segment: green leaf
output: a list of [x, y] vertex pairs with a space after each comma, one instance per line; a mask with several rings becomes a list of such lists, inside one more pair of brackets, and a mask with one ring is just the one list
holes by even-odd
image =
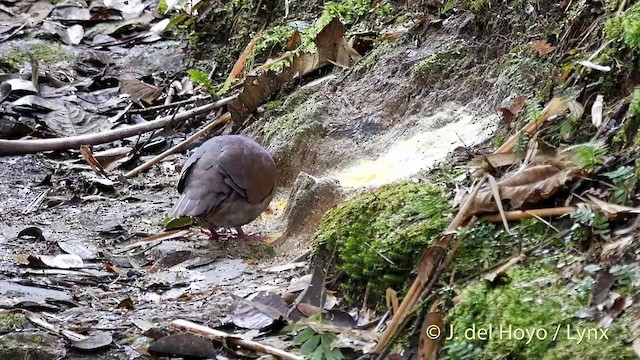
[[321, 347], [317, 347], [311, 356], [311, 360], [322, 360], [324, 359], [324, 355], [323, 348]]
[[303, 354], [310, 354], [314, 352], [318, 346], [320, 342], [320, 336], [316, 335], [314, 335], [301, 346], [300, 351]]
[[567, 140], [569, 139], [574, 128], [574, 127], [571, 121], [565, 120], [564, 120], [560, 128], [560, 134], [562, 138], [562, 139]]
[[160, 0], [157, 5], [157, 9], [160, 14], [164, 14], [168, 11], [168, 7], [166, 1], [167, 0]]
[[339, 360], [343, 360], [344, 358], [344, 356], [339, 348], [336, 348], [332, 350], [331, 353], [334, 358], [334, 359]]
[[295, 345], [301, 345], [307, 341], [316, 334], [311, 328], [306, 328], [306, 329], [302, 331], [295, 337], [294, 342]]
[[162, 223], [165, 230], [172, 230], [187, 227], [193, 224], [193, 219], [188, 216], [184, 216], [179, 218], [174, 218], [168, 217], [164, 219]]

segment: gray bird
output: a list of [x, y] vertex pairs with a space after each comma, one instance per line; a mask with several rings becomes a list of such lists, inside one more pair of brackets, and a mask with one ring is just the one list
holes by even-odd
[[190, 216], [196, 219], [197, 224], [210, 230], [212, 239], [216, 239], [220, 236], [216, 231], [216, 227], [235, 228], [239, 236], [246, 237], [241, 227], [257, 218], [268, 206], [274, 195], [276, 182], [276, 169], [274, 160], [266, 150], [253, 140], [247, 137], [238, 135], [225, 135], [211, 138], [195, 150], [183, 167], [178, 184], [178, 192], [182, 194], [168, 216], [175, 217]]

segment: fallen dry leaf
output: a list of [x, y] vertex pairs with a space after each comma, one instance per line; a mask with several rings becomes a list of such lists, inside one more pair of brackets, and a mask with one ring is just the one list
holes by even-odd
[[297, 48], [301, 43], [301, 35], [299, 31], [298, 30], [294, 30], [291, 37], [287, 43], [286, 48], [289, 52]]
[[537, 40], [528, 44], [528, 48], [540, 56], [543, 57], [554, 51], [556, 49], [555, 47], [550, 45], [546, 40]]
[[80, 152], [85, 161], [89, 164], [94, 172], [99, 175], [105, 175], [104, 169], [102, 166], [94, 156], [90, 148], [86, 145], [82, 145], [80, 149]]
[[504, 120], [507, 125], [511, 124], [512, 120], [523, 110], [525, 102], [525, 98], [522, 96], [518, 96], [511, 100], [508, 107], [503, 107], [499, 108]]
[[386, 293], [386, 303], [387, 307], [391, 312], [391, 314], [396, 314], [397, 311], [399, 306], [399, 302], [398, 298], [397, 293], [396, 291], [390, 288], [387, 288]]
[[[519, 209], [526, 203], [533, 203], [549, 197], [555, 193], [560, 187], [576, 175], [570, 170], [564, 170], [552, 165], [540, 165], [538, 166], [533, 166], [517, 172], [497, 183], [500, 193], [500, 197], [504, 200], [510, 200], [512, 209]], [[494, 212], [498, 210], [498, 206], [493, 199], [493, 194], [490, 188], [482, 188], [473, 200], [469, 212], [471, 214], [476, 214], [486, 212]]]
[[162, 94], [162, 89], [150, 84], [144, 82], [137, 79], [131, 78], [127, 76], [120, 77], [119, 85], [121, 93], [129, 94], [132, 100], [142, 100], [148, 103], [151, 103], [158, 97]]
[[422, 360], [433, 360], [437, 359], [438, 352], [445, 337], [445, 329], [444, 316], [443, 312], [438, 310], [442, 304], [441, 300], [434, 302], [434, 303], [425, 318], [422, 324], [419, 341], [418, 350], [418, 358]]
[[[357, 56], [344, 39], [345, 28], [338, 18], [334, 18], [331, 22], [324, 27], [316, 37], [315, 42], [318, 50], [315, 54], [289, 52], [274, 60], [255, 69], [254, 73], [246, 77], [238, 97], [228, 104], [228, 109], [237, 127], [267, 99], [280, 90], [284, 84], [313, 70], [332, 63], [344, 65]], [[284, 65], [280, 70], [273, 64]]]
[[614, 204], [610, 203], [600, 200], [589, 194], [587, 196], [591, 202], [608, 215], [614, 217], [620, 213], [625, 214], [640, 214], [640, 208], [635, 208]]

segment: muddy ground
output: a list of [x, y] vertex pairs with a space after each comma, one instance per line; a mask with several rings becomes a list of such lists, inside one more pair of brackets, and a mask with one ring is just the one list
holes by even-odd
[[[248, 232], [271, 236], [272, 243], [212, 242], [196, 227], [179, 237], [135, 245], [142, 239], [163, 232], [162, 222], [177, 197], [176, 185], [181, 165], [186, 159], [187, 153], [169, 157], [149, 171], [127, 181], [120, 170], [111, 174], [111, 182], [99, 181], [77, 152], [0, 157], [0, 293], [2, 306], [40, 309], [48, 298], [46, 320], [58, 327], [92, 334], [98, 331], [112, 333], [115, 345], [101, 352], [85, 354], [61, 345], [59, 338], [46, 336], [42, 345], [23, 340], [17, 342], [47, 359], [65, 355], [70, 359], [127, 359], [145, 356], [135, 348], [144, 348], [151, 341], [140, 324], [149, 322], [162, 329], [172, 320], [185, 319], [216, 327], [227, 324], [233, 296], [243, 297], [262, 291], [284, 293], [291, 281], [309, 272], [304, 266], [268, 272], [273, 266], [293, 263], [311, 247], [310, 241], [322, 212], [356, 192], [421, 173], [461, 146], [471, 147], [486, 141], [494, 132], [499, 120], [493, 113], [496, 95], [509, 92], [476, 76], [446, 90], [421, 85], [415, 65], [454, 40], [470, 20], [463, 16], [454, 18], [424, 41], [402, 43], [388, 48], [365, 69], [343, 78], [344, 73], [335, 69], [333, 78], [316, 85], [304, 98], [297, 110], [306, 123], [294, 132], [284, 130], [265, 140], [263, 127], [282, 115], [269, 111], [245, 131], [267, 146], [278, 162], [280, 188], [268, 212], [247, 227]], [[150, 45], [138, 44], [110, 52], [116, 62], [107, 67], [106, 75], [126, 70], [140, 76], [170, 76], [182, 70], [183, 59], [167, 57], [180, 47], [173, 42]], [[300, 201], [296, 209], [283, 210], [298, 193], [292, 193], [301, 172], [320, 178], [336, 179], [340, 185], [320, 193], [321, 201]], [[56, 255], [66, 253], [78, 254], [85, 261], [82, 269], [68, 270], [35, 268], [28, 255]], [[174, 145], [186, 135], [163, 131], [158, 135]], [[46, 332], [30, 324], [21, 324], [22, 330], [42, 334]], [[291, 231], [292, 220], [313, 222]], [[282, 346], [277, 336], [260, 340]], [[12, 46], [24, 46], [18, 39]], [[82, 52], [72, 51], [76, 59]], [[487, 89], [496, 90], [490, 97]]]

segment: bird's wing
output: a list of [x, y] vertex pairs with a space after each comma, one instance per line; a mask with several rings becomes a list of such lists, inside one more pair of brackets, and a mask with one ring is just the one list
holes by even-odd
[[170, 212], [169, 216], [173, 217], [188, 216], [199, 216], [207, 213], [218, 206], [221, 202], [227, 199], [233, 191], [225, 181], [225, 176], [224, 172], [220, 170], [218, 158], [221, 151], [214, 146], [206, 146], [203, 144], [188, 160], [184, 165], [178, 185], [178, 190], [181, 194], [179, 199]]
[[275, 165], [270, 155], [256, 145], [246, 142], [231, 145], [224, 148], [218, 159], [220, 168], [225, 174], [227, 184], [242, 196], [250, 203], [255, 204], [261, 203], [274, 190], [275, 175]]

